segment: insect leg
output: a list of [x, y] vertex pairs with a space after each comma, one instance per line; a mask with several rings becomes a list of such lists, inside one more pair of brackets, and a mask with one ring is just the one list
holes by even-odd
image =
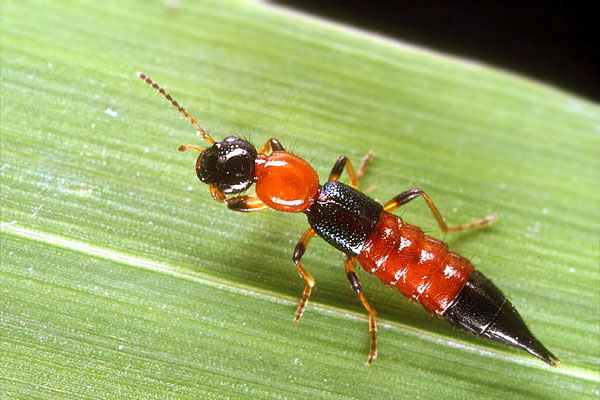
[[367, 153], [363, 159], [359, 168], [358, 172], [355, 172], [353, 167], [350, 161], [346, 156], [342, 156], [338, 158], [332, 169], [328, 179], [330, 181], [337, 181], [339, 178], [345, 167], [348, 173], [350, 180], [350, 186], [353, 188], [357, 188], [360, 181], [367, 167], [375, 153], [372, 150]]
[[308, 244], [312, 238], [316, 236], [316, 231], [312, 228], [308, 228], [303, 234], [301, 238], [296, 245], [293, 256], [293, 261], [301, 276], [306, 281], [306, 285], [296, 311], [294, 321], [297, 322], [302, 315], [313, 288], [316, 284], [315, 279], [304, 269], [300, 263], [300, 261], [305, 251]]
[[369, 313], [369, 330], [371, 338], [369, 356], [366, 365], [370, 366], [372, 362], [377, 356], [377, 352], [376, 333], [377, 329], [375, 317], [376, 313], [374, 309], [368, 303], [362, 292], [360, 280], [354, 270], [357, 261], [355, 257], [347, 257], [345, 264], [345, 270], [351, 289], [357, 293], [359, 299], [364, 307]]
[[413, 188], [398, 195], [389, 201], [384, 206], [384, 211], [391, 212], [402, 205], [407, 203], [417, 197], [422, 196], [428, 205], [431, 211], [438, 223], [443, 233], [461, 231], [489, 225], [499, 219], [495, 214], [476, 221], [456, 226], [448, 227], [446, 223], [435, 205], [427, 193], [418, 188]]
[[[216, 192], [217, 196], [222, 195], [225, 199], [223, 202], [227, 203], [228, 208], [234, 211], [245, 212], [250, 212], [261, 211], [269, 208], [266, 204], [261, 201], [255, 193], [248, 195], [226, 198], [217, 188]], [[213, 193], [211, 189], [211, 194]], [[218, 202], [220, 200], [217, 198]]]
[[261, 148], [258, 152], [260, 154], [265, 154], [265, 155], [269, 153], [269, 151], [285, 151], [284, 147], [282, 145], [278, 139], [274, 138], [270, 138]]
[[255, 193], [248, 195], [231, 197], [229, 198], [214, 185], [210, 185], [210, 193], [214, 200], [218, 201], [218, 202], [227, 204], [228, 208], [234, 211], [245, 212], [261, 211], [270, 208], [265, 203], [261, 201]]

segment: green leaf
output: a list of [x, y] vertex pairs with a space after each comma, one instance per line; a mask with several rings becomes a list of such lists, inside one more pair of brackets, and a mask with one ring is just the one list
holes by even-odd
[[[600, 107], [553, 88], [490, 69], [256, 3], [235, 2], [59, 2], [7, 0], [2, 3], [1, 44], [1, 218], [0, 385], [7, 398], [435, 398], [599, 398], [600, 273], [598, 266]], [[412, 186], [426, 189], [451, 225], [494, 213], [501, 217], [491, 228], [445, 236], [452, 249], [468, 257], [508, 295], [537, 337], [563, 361], [552, 369], [529, 355], [458, 332], [361, 270], [364, 292], [378, 312], [380, 356], [370, 368], [364, 365], [369, 347], [366, 314], [345, 281], [342, 254], [319, 240], [312, 241], [303, 262], [319, 282], [301, 322], [291, 321], [303, 284], [290, 261], [293, 247], [307, 225], [303, 216], [273, 212], [234, 214], [211, 199], [207, 189], [195, 177], [193, 156], [174, 151], [183, 142], [205, 145], [173, 107], [134, 76], [142, 70], [162, 84], [217, 138], [232, 134], [249, 137], [258, 147], [272, 136], [313, 164], [323, 180], [338, 155], [348, 155], [356, 165], [369, 148], [377, 153], [361, 185], [382, 202]], [[405, 219], [442, 238], [426, 206], [419, 199], [399, 212]]]

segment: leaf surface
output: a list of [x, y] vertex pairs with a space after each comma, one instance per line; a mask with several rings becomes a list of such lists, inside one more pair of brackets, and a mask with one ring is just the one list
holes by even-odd
[[[479, 65], [451, 58], [256, 3], [222, 1], [193, 3], [4, 1], [1, 26], [1, 159], [0, 382], [7, 397], [21, 398], [399, 398], [599, 398], [600, 272], [598, 267], [600, 110], [598, 106], [564, 92]], [[303, 286], [290, 260], [293, 248], [307, 224], [303, 216], [266, 212], [246, 215], [231, 212], [213, 201], [195, 176], [193, 156], [174, 151], [182, 143], [204, 144], [187, 122], [163, 99], [133, 75], [142, 70], [159, 82], [217, 139], [232, 134], [249, 138], [258, 147], [272, 136], [310, 162], [324, 180], [338, 155], [348, 155], [356, 166], [369, 148], [377, 152], [361, 186], [382, 203], [411, 186], [427, 190], [451, 225], [494, 214], [501, 220], [490, 228], [443, 237], [421, 199], [405, 207], [398, 213], [468, 258], [506, 293], [537, 337], [563, 361], [555, 370], [527, 355], [459, 332], [361, 271], [364, 292], [378, 312], [380, 356], [370, 369], [364, 366], [368, 350], [367, 318], [344, 278], [342, 255], [321, 241], [312, 241], [303, 262], [319, 282], [300, 324], [291, 320]]]

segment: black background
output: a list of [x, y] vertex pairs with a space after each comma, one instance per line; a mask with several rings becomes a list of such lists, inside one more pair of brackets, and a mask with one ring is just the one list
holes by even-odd
[[275, 0], [274, 3], [380, 34], [449, 54], [464, 57], [535, 79], [595, 101], [600, 100], [600, 34], [600, 19], [596, 10], [584, 3], [557, 1], [538, 2], [525, 0], [520, 2], [509, 0], [493, 2], [483, 0], [476, 2], [451, 0], [427, 1], [303, 0]]

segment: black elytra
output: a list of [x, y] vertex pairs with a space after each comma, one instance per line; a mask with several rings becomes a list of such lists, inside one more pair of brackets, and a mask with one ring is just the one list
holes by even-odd
[[383, 210], [381, 204], [352, 188], [337, 181], [328, 181], [319, 190], [319, 196], [311, 206], [305, 211], [309, 223], [323, 239], [336, 248], [350, 256], [356, 256], [361, 252], [365, 242], [371, 234]]

